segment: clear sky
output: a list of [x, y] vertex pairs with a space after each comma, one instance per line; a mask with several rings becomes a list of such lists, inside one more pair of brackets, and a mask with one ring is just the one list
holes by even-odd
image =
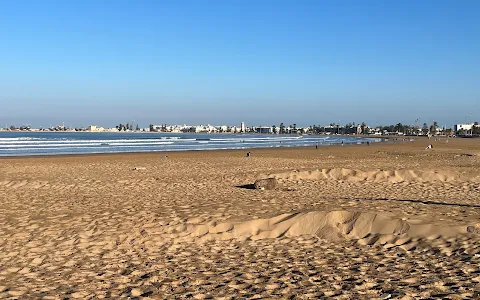
[[398, 123], [413, 124], [418, 117], [421, 123], [437, 120], [441, 125], [480, 119], [480, 1], [280, 1], [124, 1], [118, 0], [38, 1], [0, 0], [0, 124], [44, 126], [62, 123], [77, 126], [93, 124], [108, 126], [135, 120], [143, 127], [150, 123], [235, 124], [244, 121], [249, 125], [296, 124], [301, 125], [358, 122], [366, 121], [369, 125]]

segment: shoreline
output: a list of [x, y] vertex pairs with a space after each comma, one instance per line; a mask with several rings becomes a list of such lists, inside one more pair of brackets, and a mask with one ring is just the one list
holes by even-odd
[[376, 142], [370, 143], [369, 147], [366, 143], [359, 144], [355, 143], [343, 144], [320, 145], [316, 150], [315, 145], [301, 146], [290, 146], [249, 148], [237, 149], [215, 149], [179, 150], [132, 152], [89, 153], [52, 154], [24, 155], [0, 156], [0, 160], [28, 159], [63, 158], [68, 158], [83, 157], [87, 158], [104, 157], [123, 157], [121, 156], [136, 157], [143, 156], [147, 157], [181, 155], [191, 154], [194, 156], [215, 155], [220, 153], [225, 154], [244, 154], [247, 152], [255, 151], [255, 153], [271, 153], [307, 151], [322, 153], [322, 150], [331, 149], [359, 148], [367, 149], [366, 147], [372, 148], [377, 148], [383, 145], [388, 145], [411, 144], [419, 142], [420, 138], [414, 141], [403, 141], [395, 142], [390, 139], [386, 141]]
[[[336, 135], [306, 135], [288, 134], [282, 135], [249, 133], [241, 134], [224, 134], [216, 133], [206, 134], [196, 133], [192, 134], [188, 133], [150, 133], [144, 133], [143, 138], [132, 133], [98, 132], [89, 132], [85, 134], [71, 134], [67, 132], [55, 132], [54, 134], [30, 132], [26, 133], [0, 134], [0, 158], [11, 157], [48, 156], [83, 155], [97, 154], [140, 153], [150, 153], [188, 151], [247, 150], [269, 148], [314, 147], [320, 147], [337, 145], [370, 144], [387, 142], [394, 139], [383, 137]], [[51, 148], [41, 148], [47, 146], [56, 146]], [[53, 145], [57, 140], [59, 136], [58, 144]]]
[[[314, 150], [318, 151], [325, 148], [353, 146], [367, 146], [366, 143], [349, 143], [341, 144], [338, 143], [334, 144], [319, 144], [316, 150], [315, 145], [295, 146], [260, 147], [247, 148], [249, 147], [242, 148], [222, 149], [202, 149], [180, 150], [170, 150], [148, 151], [117, 152], [108, 152], [86, 153], [76, 153], [54, 154], [56, 153], [48, 154], [40, 154], [18, 155], [4, 155], [0, 156], [0, 160], [4, 159], [27, 158], [37, 158], [60, 157], [106, 156], [133, 155], [153, 155], [165, 153], [164, 156], [168, 156], [166, 153], [174, 154], [181, 153], [213, 152], [242, 152], [256, 150], [255, 151], [285, 149], [296, 150], [300, 150], [312, 148]], [[372, 142], [371, 141], [370, 146], [381, 144], [387, 144], [395, 142], [388, 139], [386, 141]], [[400, 141], [403, 143], [412, 143], [412, 141]]]
[[426, 137], [428, 136], [416, 135], [382, 135], [354, 134], [350, 135], [346, 134], [286, 134], [258, 133], [252, 132], [244, 133], [222, 132], [172, 132], [132, 131], [119, 131], [115, 132], [109, 131], [0, 131], [0, 135], [3, 133], [75, 133], [114, 134], [164, 134], [171, 135], [175, 134], [184, 135], [190, 134], [197, 135], [223, 135], [221, 134], [230, 135], [250, 135], [273, 136], [291, 136], [334, 137], [362, 138], [387, 138], [385, 139], [394, 138], [417, 138]]

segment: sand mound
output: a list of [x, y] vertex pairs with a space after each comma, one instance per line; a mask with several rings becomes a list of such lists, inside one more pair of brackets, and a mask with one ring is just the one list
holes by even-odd
[[480, 177], [471, 178], [457, 174], [446, 172], [427, 171], [407, 170], [377, 170], [367, 171], [339, 168], [334, 168], [332, 169], [321, 169], [310, 171], [294, 171], [274, 174], [270, 174], [266, 176], [263, 175], [259, 177], [270, 177], [278, 179], [291, 180], [339, 180], [351, 182], [360, 182], [364, 181], [371, 182], [387, 182], [391, 183], [410, 182], [454, 182], [475, 181], [480, 182]]
[[346, 239], [357, 240], [361, 244], [373, 245], [400, 246], [407, 250], [414, 248], [419, 240], [435, 240], [441, 238], [449, 238], [476, 233], [471, 230], [473, 225], [449, 226], [420, 220], [400, 218], [386, 213], [381, 214], [373, 212], [343, 211], [316, 211], [284, 214], [268, 219], [259, 219], [242, 222], [225, 222], [221, 223], [211, 222], [207, 224], [191, 224], [192, 222], [165, 230], [169, 233], [165, 237], [173, 238], [176, 242], [189, 241], [196, 241], [201, 242], [213, 240], [228, 240], [232, 239], [245, 240], [255, 240], [312, 235], [332, 241], [337, 241]]
[[277, 180], [274, 178], [267, 178], [263, 179], [259, 179], [255, 181], [254, 186], [255, 189], [265, 189], [270, 190], [275, 189], [275, 188], [277, 185]]

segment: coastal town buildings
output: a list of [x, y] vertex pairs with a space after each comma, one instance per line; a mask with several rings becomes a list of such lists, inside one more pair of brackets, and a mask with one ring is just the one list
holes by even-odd
[[16, 126], [10, 125], [0, 129], [0, 131], [58, 131], [107, 132], [150, 132], [173, 133], [198, 133], [202, 134], [221, 133], [231, 133], [235, 134], [244, 133], [271, 134], [330, 135], [368, 135], [385, 136], [389, 135], [402, 136], [413, 136], [430, 135], [428, 136], [456, 135], [460, 136], [467, 135], [479, 135], [480, 129], [477, 122], [460, 124], [454, 124], [453, 129], [446, 126], [448, 125], [440, 126], [435, 121], [430, 127], [425, 122], [421, 128], [418, 124], [412, 125], [404, 125], [400, 123], [394, 125], [370, 127], [363, 122], [360, 124], [351, 123], [344, 125], [333, 123], [323, 126], [315, 125], [300, 127], [295, 124], [287, 125], [283, 123], [276, 125], [268, 126], [262, 125], [246, 126], [245, 122], [242, 122], [238, 125], [194, 125], [181, 124], [173, 125], [164, 124], [156, 125], [150, 125], [146, 128], [139, 128], [138, 124], [134, 127], [134, 123], [126, 124], [120, 124], [117, 126], [108, 128], [96, 125], [90, 125], [86, 127], [75, 127], [62, 125], [52, 126], [45, 128], [26, 125]]
[[257, 127], [256, 130], [258, 133], [265, 134], [269, 134], [273, 133], [272, 131], [272, 127], [264, 126], [259, 126], [261, 127]]
[[454, 131], [458, 133], [458, 132], [462, 130], [465, 131], [471, 131], [475, 124], [475, 123], [471, 122], [473, 123], [457, 124], [455, 124], [454, 127]]
[[480, 127], [478, 122], [475, 122], [471, 123], [461, 124], [457, 124], [454, 126], [454, 130], [455, 134], [462, 136], [462, 135], [469, 136], [480, 136]]
[[106, 128], [99, 126], [93, 125], [89, 125], [86, 130], [86, 131], [93, 132], [117, 132], [119, 131], [118, 128], [113, 127], [111, 128]]
[[95, 132], [104, 131], [104, 128], [102, 127], [98, 127], [95, 125], [89, 125], [87, 129], [89, 131]]

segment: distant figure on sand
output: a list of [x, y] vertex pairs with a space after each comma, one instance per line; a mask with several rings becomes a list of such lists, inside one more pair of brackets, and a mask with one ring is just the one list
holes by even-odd
[[425, 148], [427, 149], [431, 149], [434, 147], [432, 146], [434, 145], [430, 144]]
[[250, 157], [251, 156], [251, 152], [247, 152], [245, 157]]
[[315, 148], [318, 149], [318, 144], [316, 144]]

